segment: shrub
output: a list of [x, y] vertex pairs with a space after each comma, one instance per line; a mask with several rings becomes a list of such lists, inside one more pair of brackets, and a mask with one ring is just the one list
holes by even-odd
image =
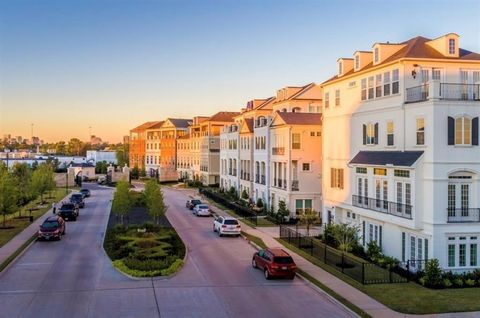
[[336, 248], [337, 247], [337, 243], [334, 236], [334, 231], [333, 224], [329, 224], [325, 226], [324, 235], [324, 239], [327, 245], [329, 245]]
[[460, 277], [456, 278], [453, 282], [453, 284], [457, 287], [463, 287], [464, 283], [463, 279]]
[[469, 286], [467, 287], [471, 287], [475, 286], [475, 280], [471, 279], [467, 279], [466, 281], [465, 279], [465, 285]]
[[380, 248], [376, 242], [377, 241], [372, 241], [368, 243], [367, 248], [367, 253], [366, 251], [367, 256], [372, 262], [376, 263], [382, 257], [382, 253]]
[[352, 246], [352, 251], [351, 249], [352, 254], [353, 254], [359, 257], [364, 258], [366, 257], [366, 253], [364, 247], [360, 244], [356, 244]]
[[422, 286], [426, 286], [426, 279], [423, 277], [422, 277], [418, 280], [419, 284], [421, 284]]
[[132, 257], [128, 257], [123, 260], [123, 261], [126, 266], [131, 269], [143, 271], [150, 271], [161, 270], [167, 268], [169, 264], [164, 260], [160, 260], [150, 259], [140, 260]]
[[385, 268], [394, 267], [400, 262], [396, 259], [392, 257], [388, 256], [381, 256], [378, 260], [378, 265]]
[[241, 196], [241, 198], [245, 200], [249, 199], [249, 196], [246, 190], [243, 190]]
[[431, 259], [426, 262], [425, 268], [425, 272], [424, 276], [426, 283], [427, 286], [432, 287], [440, 287], [442, 283], [442, 271], [440, 267], [438, 259]]
[[443, 286], [446, 288], [450, 288], [452, 286], [452, 282], [449, 280], [451, 279], [445, 278], [443, 280]]
[[263, 205], [263, 200], [260, 198], [258, 198], [256, 202], [256, 206], [259, 208], [263, 208], [264, 204]]

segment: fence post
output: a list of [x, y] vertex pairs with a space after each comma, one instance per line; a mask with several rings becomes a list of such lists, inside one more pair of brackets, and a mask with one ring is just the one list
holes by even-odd
[[342, 268], [341, 272], [344, 273], [344, 254], [342, 251], [341, 264], [341, 268]]
[[327, 244], [325, 239], [324, 244], [324, 263], [327, 264]]
[[365, 284], [365, 262], [362, 262], [362, 284]]

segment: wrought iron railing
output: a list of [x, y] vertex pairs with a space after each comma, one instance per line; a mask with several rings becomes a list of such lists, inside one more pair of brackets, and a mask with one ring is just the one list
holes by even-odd
[[352, 205], [354, 206], [392, 215], [408, 219], [412, 219], [412, 206], [410, 205], [372, 198], [355, 195], [352, 195]]
[[449, 100], [463, 100], [476, 101], [480, 101], [480, 84], [471, 84], [449, 83], [440, 83], [440, 91], [439, 93], [440, 99]]
[[406, 89], [406, 94], [405, 101], [406, 103], [419, 102], [428, 100], [429, 96], [429, 84], [424, 84], [422, 85], [409, 88]]
[[447, 222], [450, 223], [461, 223], [480, 222], [480, 208], [447, 208]]

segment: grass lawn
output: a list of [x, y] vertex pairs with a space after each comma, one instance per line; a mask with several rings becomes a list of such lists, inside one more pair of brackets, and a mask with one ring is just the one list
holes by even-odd
[[250, 234], [243, 231], [242, 230], [241, 234], [247, 238], [247, 239], [263, 249], [266, 249], [267, 247], [266, 245], [261, 238], [258, 237]]
[[320, 261], [292, 245], [282, 240], [278, 239], [276, 240], [291, 250], [328, 272], [344, 281], [390, 308], [396, 311], [409, 314], [429, 314], [453, 312], [480, 311], [480, 288], [449, 289], [435, 290], [425, 288], [415, 283], [379, 284], [363, 285]]
[[151, 224], [152, 225], [131, 225], [127, 228], [120, 226], [115, 226], [107, 231], [104, 243], [105, 250], [113, 262], [114, 267], [129, 275], [137, 277], [144, 277], [167, 276], [173, 274], [181, 268], [186, 251], [183, 243], [174, 229], [169, 227], [164, 227]]
[[[29, 209], [37, 207], [40, 199], [39, 198], [30, 202], [21, 208], [15, 213], [7, 216], [6, 226], [11, 226], [14, 228], [4, 229], [0, 229], [0, 248], [4, 245], [15, 236], [22, 231], [31, 224], [28, 218], [17, 218], [20, 214], [23, 216], [30, 216]], [[32, 215], [35, 221], [37, 219], [48, 211], [51, 207], [52, 202], [58, 202], [65, 197], [66, 193], [64, 188], [58, 188], [53, 191], [51, 196], [47, 195], [44, 196], [44, 200], [47, 201], [42, 207], [36, 210], [32, 211]], [[0, 218], [0, 224], [3, 224], [3, 215]]]

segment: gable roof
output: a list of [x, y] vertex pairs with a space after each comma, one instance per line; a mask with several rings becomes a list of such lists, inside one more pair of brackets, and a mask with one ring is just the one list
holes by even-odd
[[274, 101], [275, 102], [276, 97], [272, 97], [274, 96], [267, 98], [266, 100], [255, 108], [252, 110], [268, 109], [272, 109], [272, 108], [267, 106], [271, 105]]
[[289, 97], [285, 99], [278, 101], [275, 100], [274, 103], [279, 103], [295, 99], [299, 99], [300, 96], [309, 90], [316, 85], [316, 84], [312, 82], [306, 85], [297, 87], [298, 86], [289, 86], [287, 87], [294, 88], [300, 88], [297, 92], [293, 94]]
[[302, 113], [298, 112], [294, 113], [290, 112], [277, 112], [275, 118], [280, 118], [285, 125], [321, 125], [322, 121], [321, 118], [321, 114], [317, 113]]
[[159, 121], [154, 124], [146, 128], [147, 129], [158, 129], [162, 127], [165, 122], [166, 121]]
[[239, 112], [228, 112], [222, 111], [215, 114], [206, 120], [209, 120], [207, 121], [222, 122], [232, 122], [234, 121], [234, 117], [239, 115], [241, 113]]
[[162, 121], [148, 121], [150, 122], [146, 122], [130, 130], [132, 132], [141, 131], [150, 128], [155, 125], [160, 124], [158, 123], [162, 124], [164, 122]]
[[192, 124], [192, 120], [190, 119], [185, 119], [171, 118], [166, 119], [171, 122], [176, 128], [187, 128]]
[[[374, 67], [380, 67], [385, 64], [404, 58], [434, 59], [451, 60], [476, 60], [480, 61], [480, 54], [459, 48], [459, 57], [449, 57], [445, 56], [426, 43], [432, 40], [421, 36], [418, 36], [396, 45], [405, 45], [395, 53], [375, 66], [372, 61], [360, 69], [356, 71], [353, 69], [339, 77], [341, 78], [345, 78], [352, 74], [367, 70]], [[339, 78], [337, 74], [321, 84], [322, 85], [326, 84]]]
[[381, 166], [389, 165], [405, 167], [409, 167], [413, 165], [420, 157], [423, 153], [423, 151], [360, 151], [348, 164], [372, 165]]
[[242, 124], [241, 128], [240, 129], [240, 133], [252, 133], [253, 131], [253, 122], [254, 124], [253, 118], [246, 118]]

